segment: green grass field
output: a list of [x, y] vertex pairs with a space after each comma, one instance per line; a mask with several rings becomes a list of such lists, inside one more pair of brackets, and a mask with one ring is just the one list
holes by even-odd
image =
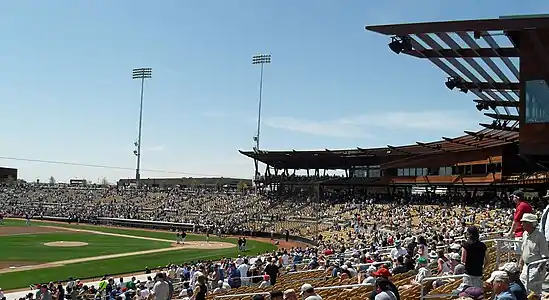
[[[72, 259], [105, 255], [119, 253], [133, 252], [163, 248], [169, 248], [171, 243], [167, 242], [153, 241], [148, 240], [101, 235], [91, 233], [71, 232], [65, 232], [17, 235], [9, 236], [0, 236], [0, 260], [7, 261], [36, 262], [34, 263], [51, 262]], [[57, 241], [76, 241], [89, 243], [87, 246], [75, 247], [55, 247], [45, 246], [44, 243]]]
[[[239, 254], [236, 246], [232, 248], [211, 250], [197, 249], [185, 249], [160, 253], [156, 253], [77, 263], [56, 267], [0, 274], [0, 285], [5, 290], [27, 287], [29, 284], [44, 283], [51, 281], [65, 280], [70, 276], [81, 279], [101, 276], [107, 274], [119, 274], [136, 272], [142, 270], [146, 267], [155, 268], [172, 263], [182, 263], [203, 260], [215, 260], [224, 257], [235, 257]], [[95, 239], [108, 241], [106, 243], [85, 241], [91, 245], [83, 247], [66, 248], [70, 251], [88, 251], [83, 248], [98, 246], [103, 243], [104, 247], [96, 250], [104, 252], [91, 251], [84, 255], [84, 252], [71, 254], [84, 256], [73, 256], [70, 258], [81, 257], [90, 257], [112, 253], [131, 252], [146, 250], [126, 247], [126, 240], [130, 240], [137, 247], [153, 247], [151, 249], [167, 247], [168, 243], [84, 233], [76, 233], [73, 237], [81, 241], [79, 235], [91, 235]], [[84, 225], [70, 225], [61, 223], [33, 222], [31, 226], [49, 225], [82, 229], [144, 237], [175, 240], [174, 233], [163, 231], [152, 231]], [[21, 250], [29, 246], [23, 239], [20, 243], [13, 243], [10, 247], [12, 255], [18, 255], [14, 249], [26, 252], [25, 256], [36, 253], [36, 261], [49, 261], [64, 260], [69, 258], [55, 259], [57, 251], [66, 249], [54, 247], [48, 247], [44, 250], [35, 244], [30, 243], [35, 250]], [[262, 253], [276, 249], [276, 247], [268, 243], [249, 240], [247, 246], [250, 254]], [[0, 236], [0, 245], [3, 245], [3, 238], [23, 237], [28, 238], [33, 237], [37, 238], [51, 234], [44, 233], [34, 235], [6, 236]], [[5, 224], [0, 226], [24, 226], [24, 220], [6, 220]], [[211, 236], [210, 241], [222, 241], [236, 244], [236, 238], [219, 238]], [[204, 241], [206, 236], [189, 234], [186, 240], [193, 241]], [[0, 261], [16, 260], [12, 258], [6, 259], [0, 246]], [[114, 243], [110, 242], [113, 238], [119, 242]], [[70, 240], [64, 237], [56, 240]], [[52, 257], [45, 260], [41, 257]], [[67, 237], [66, 233], [59, 234]], [[124, 242], [120, 242], [122, 238]]]

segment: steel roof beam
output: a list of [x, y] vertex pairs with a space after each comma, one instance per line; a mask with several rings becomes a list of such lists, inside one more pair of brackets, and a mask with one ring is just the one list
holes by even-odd
[[522, 30], [526, 28], [544, 28], [549, 27], [549, 18], [544, 15], [539, 17], [509, 18], [505, 19], [501, 18], [493, 19], [450, 21], [414, 23], [387, 25], [366, 26], [365, 29], [387, 35], [395, 35], [402, 36], [412, 34], [444, 32], [488, 31], [504, 31]]
[[479, 125], [485, 128], [490, 129], [505, 131], [519, 132], [519, 128], [517, 127], [502, 126], [502, 127], [496, 125], [481, 123]]
[[[451, 68], [439, 58], [428, 58], [428, 59], [447, 74], [453, 77], [457, 77], [461, 78], [461, 75], [459, 74]], [[503, 100], [496, 97], [490, 98], [486, 95], [481, 92], [480, 93], [478, 89], [474, 89], [470, 91], [480, 98], [487, 101], [496, 100]], [[425, 50], [425, 47], [419, 42], [412, 38], [410, 41], [414, 49]], [[456, 59], [451, 58], [446, 60], [451, 63], [458, 69], [465, 69]], [[430, 44], [432, 44], [428, 46], [432, 47], [441, 48], [441, 46], [437, 44], [432, 39], [428, 37], [430, 39], [429, 43], [424, 40], [425, 43]], [[498, 112], [496, 109], [495, 111], [497, 114]]]
[[487, 91], [491, 90], [502, 91], [519, 91], [520, 89], [520, 83], [516, 82], [509, 83], [493, 82], [466, 82], [468, 81], [460, 83], [469, 90], [478, 89], [482, 91], [486, 90]]
[[504, 100], [494, 101], [489, 101], [479, 99], [473, 100], [473, 101], [477, 103], [497, 106], [502, 107], [512, 107], [519, 108], [520, 104], [520, 102], [516, 101], [508, 101]]
[[[483, 139], [500, 140], [498, 141], [510, 142], [514, 139], [516, 138], [516, 134], [514, 134], [510, 136], [499, 136], [502, 135], [508, 134], [508, 132], [504, 132], [497, 130], [490, 130], [483, 133], [467, 131], [463, 131], [467, 134], [474, 137], [479, 141], [482, 141]], [[494, 133], [495, 131], [495, 134], [491, 134]]]
[[467, 146], [473, 148], [478, 148], [478, 146], [471, 144], [460, 141], [458, 141], [454, 139], [446, 137], [442, 137], [442, 139], [450, 143], [452, 143]]
[[440, 58], [444, 57], [463, 58], [469, 58], [492, 57], [519, 57], [519, 53], [518, 49], [510, 47], [504, 47], [496, 49], [486, 48], [473, 49], [469, 48], [451, 49], [443, 49], [435, 50], [429, 49], [421, 50], [403, 50], [402, 53], [403, 53], [420, 58]]
[[414, 155], [411, 153], [406, 151], [390, 145], [386, 145], [388, 146], [386, 147], [392, 151], [394, 151], [402, 153], [409, 155]]
[[498, 120], [518, 121], [519, 121], [519, 116], [517, 115], [498, 115], [490, 113], [484, 113], [485, 116]]
[[448, 150], [442, 148], [442, 144], [429, 145], [425, 143], [420, 142], [416, 142], [416, 144], [422, 147], [433, 150], [438, 151], [448, 152]]

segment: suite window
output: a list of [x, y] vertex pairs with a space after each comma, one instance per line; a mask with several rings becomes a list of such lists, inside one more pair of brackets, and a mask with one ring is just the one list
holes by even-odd
[[381, 177], [381, 174], [380, 169], [371, 169], [367, 172], [369, 173], [369, 177], [372, 178], [377, 178]]
[[410, 176], [410, 169], [406, 168], [405, 170], [404, 168], [404, 172], [403, 176]]
[[549, 86], [545, 80], [530, 80], [525, 83], [526, 98], [525, 105], [526, 112], [525, 113], [525, 123], [545, 123], [549, 122]]
[[448, 176], [452, 175], [452, 167], [440, 167], [439, 170], [439, 175], [442, 176]]
[[411, 168], [410, 171], [410, 176], [416, 176], [416, 169], [415, 168]]
[[397, 171], [397, 176], [401, 177], [404, 176], [404, 169], [399, 168]]

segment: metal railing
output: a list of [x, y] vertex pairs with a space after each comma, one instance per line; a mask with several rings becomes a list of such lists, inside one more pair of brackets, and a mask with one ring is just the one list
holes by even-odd
[[421, 289], [420, 292], [420, 298], [421, 300], [433, 298], [448, 297], [452, 296], [456, 296], [458, 295], [452, 294], [442, 294], [424, 295], [424, 283], [427, 281], [437, 280], [444, 279], [460, 279], [465, 277], [469, 275], [463, 274], [459, 274], [461, 275], [450, 275], [446, 276], [430, 277], [423, 278], [420, 282]]
[[[359, 287], [371, 286], [371, 284], [349, 284], [351, 285], [346, 285], [332, 286], [324, 287], [314, 288], [315, 291], [327, 290], [334, 289], [343, 289]], [[240, 297], [253, 296], [259, 294], [268, 295], [271, 293], [267, 292], [257, 292], [253, 293], [245, 293], [239, 294], [227, 295], [215, 296], [215, 299], [228, 298], [236, 297]]]
[[[527, 292], [529, 291], [530, 277], [530, 271], [533, 266], [539, 265], [545, 263], [549, 261], [549, 258], [542, 258], [544, 259], [537, 260], [530, 263], [525, 266], [527, 266], [526, 271], [526, 282], [525, 287]], [[545, 271], [544, 265], [542, 265], [542, 270]], [[545, 278], [545, 275], [542, 277]]]
[[507, 261], [508, 263], [511, 259], [510, 255], [512, 251], [516, 256], [519, 253], [516, 248], [518, 244], [519, 248], [523, 241], [519, 240], [498, 238], [500, 239], [492, 239], [482, 241], [484, 242], [495, 242], [496, 244], [496, 266], [499, 266], [501, 263], [501, 256], [503, 252], [507, 253]]

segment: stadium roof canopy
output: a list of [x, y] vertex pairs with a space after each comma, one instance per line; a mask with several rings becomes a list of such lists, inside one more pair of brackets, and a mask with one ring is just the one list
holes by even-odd
[[434, 154], [454, 153], [464, 151], [469, 151], [494, 147], [517, 142], [519, 136], [517, 131], [507, 131], [492, 129], [484, 129], [477, 132], [473, 132], [465, 131], [466, 135], [456, 138], [451, 138], [443, 137], [441, 141], [431, 142], [426, 143], [418, 142], [414, 145], [400, 146], [395, 146], [387, 145], [387, 147], [365, 149], [358, 147], [356, 149], [336, 150], [327, 149], [316, 151], [298, 151], [294, 150], [288, 151], [238, 151], [242, 154], [262, 162], [270, 166], [280, 169], [346, 169], [350, 166], [369, 165], [378, 158], [392, 156], [396, 159], [407, 157]]
[[[507, 16], [494, 19], [417, 23], [371, 26], [366, 26], [367, 30], [391, 36], [392, 41], [389, 46], [393, 51], [429, 60], [448, 75], [447, 87], [452, 89], [456, 88], [465, 92], [469, 91], [479, 98], [475, 100], [478, 110], [493, 110], [493, 113], [484, 113], [495, 120], [492, 124], [479, 124], [485, 128], [511, 130], [519, 126], [519, 61], [520, 39], [526, 37], [537, 46], [540, 57], [544, 57], [544, 62], [549, 69], [549, 56], [538, 33], [530, 29], [549, 28], [549, 15], [522, 15], [520, 16]], [[528, 35], [520, 35], [524, 30], [528, 30]]]
[[406, 54], [419, 58], [429, 60], [448, 75], [446, 86], [450, 89], [456, 89], [466, 93], [470, 92], [479, 98], [474, 100], [479, 111], [492, 109], [493, 113], [484, 113], [495, 120], [490, 124], [479, 124], [485, 128], [477, 132], [465, 131], [465, 135], [455, 138], [444, 137], [439, 141], [426, 143], [418, 142], [414, 145], [396, 147], [389, 145], [382, 148], [364, 149], [360, 148], [345, 150], [303, 151], [239, 151], [243, 154], [278, 169], [312, 169], [316, 168], [341, 169], [354, 165], [367, 164], [374, 157], [394, 156], [394, 158], [466, 151], [495, 147], [518, 142], [519, 134], [519, 95], [520, 91], [519, 76], [519, 60], [520, 38], [526, 36], [537, 45], [540, 56], [545, 58], [541, 63], [546, 64], [549, 70], [549, 54], [543, 49], [544, 43], [535, 31], [531, 31], [526, 35], [520, 35], [521, 31], [539, 28], [549, 28], [549, 15], [535, 15], [531, 16], [512, 16], [493, 19], [418, 23], [371, 26], [366, 26], [367, 30], [391, 36], [390, 48], [395, 52]]

